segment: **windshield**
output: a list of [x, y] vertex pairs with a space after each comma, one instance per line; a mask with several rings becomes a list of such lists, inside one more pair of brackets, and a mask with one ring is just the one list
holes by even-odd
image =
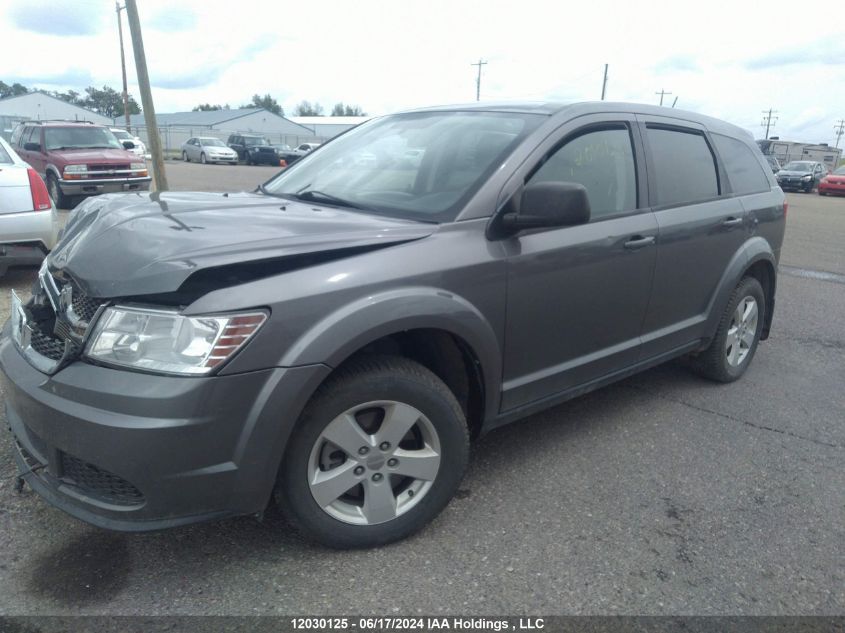
[[119, 140], [127, 140], [134, 141], [134, 137], [124, 130], [110, 130]]
[[97, 127], [80, 126], [76, 127], [45, 127], [45, 141], [47, 150], [61, 149], [106, 148], [123, 149], [122, 145], [110, 130]]
[[794, 161], [787, 164], [783, 169], [787, 171], [792, 171], [807, 172], [812, 171], [813, 167], [813, 163], [809, 162], [798, 161]]
[[220, 140], [216, 138], [201, 138], [200, 141], [203, 146], [222, 147], [226, 147], [226, 145]]
[[252, 145], [262, 145], [260, 146], [268, 145], [268, 141], [264, 138], [252, 137], [244, 137], [244, 144], [249, 146]]
[[310, 199], [334, 200], [337, 204], [397, 217], [439, 222], [453, 220], [466, 202], [527, 134], [544, 120], [544, 115], [472, 111], [468, 112], [431, 112], [400, 114], [373, 120], [353, 129], [316, 151], [312, 151], [266, 185], [266, 193], [296, 197], [312, 191], [316, 194]]

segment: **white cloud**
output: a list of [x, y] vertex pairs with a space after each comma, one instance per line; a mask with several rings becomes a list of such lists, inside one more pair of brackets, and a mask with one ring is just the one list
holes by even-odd
[[[236, 3], [201, 0], [146, 0], [139, 6], [156, 107], [159, 112], [187, 110], [201, 102], [242, 104], [255, 94], [271, 93], [289, 113], [300, 100], [319, 101], [328, 111], [337, 100], [360, 105], [369, 113], [378, 114], [424, 105], [475, 100], [475, 68], [469, 64], [483, 57], [482, 99], [556, 100], [567, 101], [599, 99], [604, 63], [609, 63], [608, 99], [657, 103], [659, 89], [672, 92], [666, 103], [727, 119], [761, 137], [761, 112], [771, 106], [779, 112], [774, 134], [798, 140], [833, 142], [833, 122], [845, 115], [845, 68], [827, 62], [841, 59], [845, 40], [836, 21], [814, 20], [811, 36], [789, 30], [782, 17], [792, 11], [795, 3], [773, 0], [761, 12], [757, 3], [719, 1], [707, 3], [663, 0], [645, 3], [621, 3], [609, 0], [575, 3], [533, 0], [516, 3], [499, 0], [429, 0], [286, 3], [269, 0], [240, 0]], [[105, 0], [56, 0], [49, 5], [31, 0], [13, 0], [0, 18], [0, 39], [8, 50], [27, 51], [26, 76], [32, 85], [71, 76], [84, 67], [95, 85], [121, 85], [114, 7]], [[21, 75], [19, 60], [3, 55], [0, 59], [0, 80]], [[131, 48], [126, 47], [131, 91], [138, 96]], [[95, 26], [65, 21], [76, 10]], [[56, 87], [81, 91], [85, 86], [70, 83]], [[24, 12], [29, 33], [20, 24]]]

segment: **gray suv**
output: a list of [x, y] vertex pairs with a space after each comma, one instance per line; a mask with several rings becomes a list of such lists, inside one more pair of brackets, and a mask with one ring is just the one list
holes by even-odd
[[273, 494], [294, 527], [334, 548], [374, 546], [405, 537], [435, 517], [453, 497], [467, 465], [470, 441], [481, 434], [675, 357], [688, 356], [692, 367], [709, 379], [726, 383], [742, 376], [772, 324], [777, 264], [785, 228], [786, 202], [754, 140], [740, 128], [704, 116], [656, 107], [603, 104], [445, 107], [413, 111], [371, 120], [309, 154], [250, 194], [170, 193], [110, 195], [87, 200], [73, 213], [62, 240], [41, 269], [37, 291], [26, 303], [16, 297], [0, 346], [3, 387], [21, 477], [50, 503], [85, 521], [107, 528], [138, 531], [263, 512]]

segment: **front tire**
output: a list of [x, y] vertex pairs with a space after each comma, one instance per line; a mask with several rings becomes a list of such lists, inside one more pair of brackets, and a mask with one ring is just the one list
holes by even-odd
[[201, 163], [205, 165], [206, 163], [207, 165], [207, 159], [205, 154], [203, 153], [201, 153], [200, 160]]
[[56, 177], [53, 173], [47, 173], [46, 184], [49, 195], [58, 209], [68, 209], [73, 207], [72, 197], [63, 193]]
[[744, 277], [733, 292], [720, 321], [716, 334], [707, 349], [691, 359], [693, 369], [703, 377], [719, 382], [732, 382], [738, 379], [744, 374], [751, 362], [756, 351], [765, 321], [766, 299], [763, 289], [758, 280], [752, 277]]
[[184, 162], [190, 162], [190, 159], [186, 151], [183, 151], [182, 156]]
[[458, 488], [468, 461], [469, 437], [462, 409], [448, 387], [428, 369], [410, 360], [386, 356], [362, 358], [337, 371], [319, 388], [302, 414], [291, 437], [280, 468], [275, 497], [291, 524], [304, 535], [332, 548], [358, 548], [378, 546], [407, 537], [423, 527], [443, 510]]

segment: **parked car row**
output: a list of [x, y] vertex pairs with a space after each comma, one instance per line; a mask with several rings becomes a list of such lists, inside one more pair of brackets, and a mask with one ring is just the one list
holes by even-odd
[[229, 136], [226, 144], [214, 137], [192, 137], [182, 144], [182, 158], [186, 163], [193, 160], [203, 163], [214, 163], [237, 164], [240, 160], [249, 165], [257, 165], [261, 164], [277, 166], [284, 162], [290, 164], [318, 147], [320, 143], [303, 143], [294, 149], [286, 144], [273, 144], [265, 137], [259, 134], [236, 133]]

